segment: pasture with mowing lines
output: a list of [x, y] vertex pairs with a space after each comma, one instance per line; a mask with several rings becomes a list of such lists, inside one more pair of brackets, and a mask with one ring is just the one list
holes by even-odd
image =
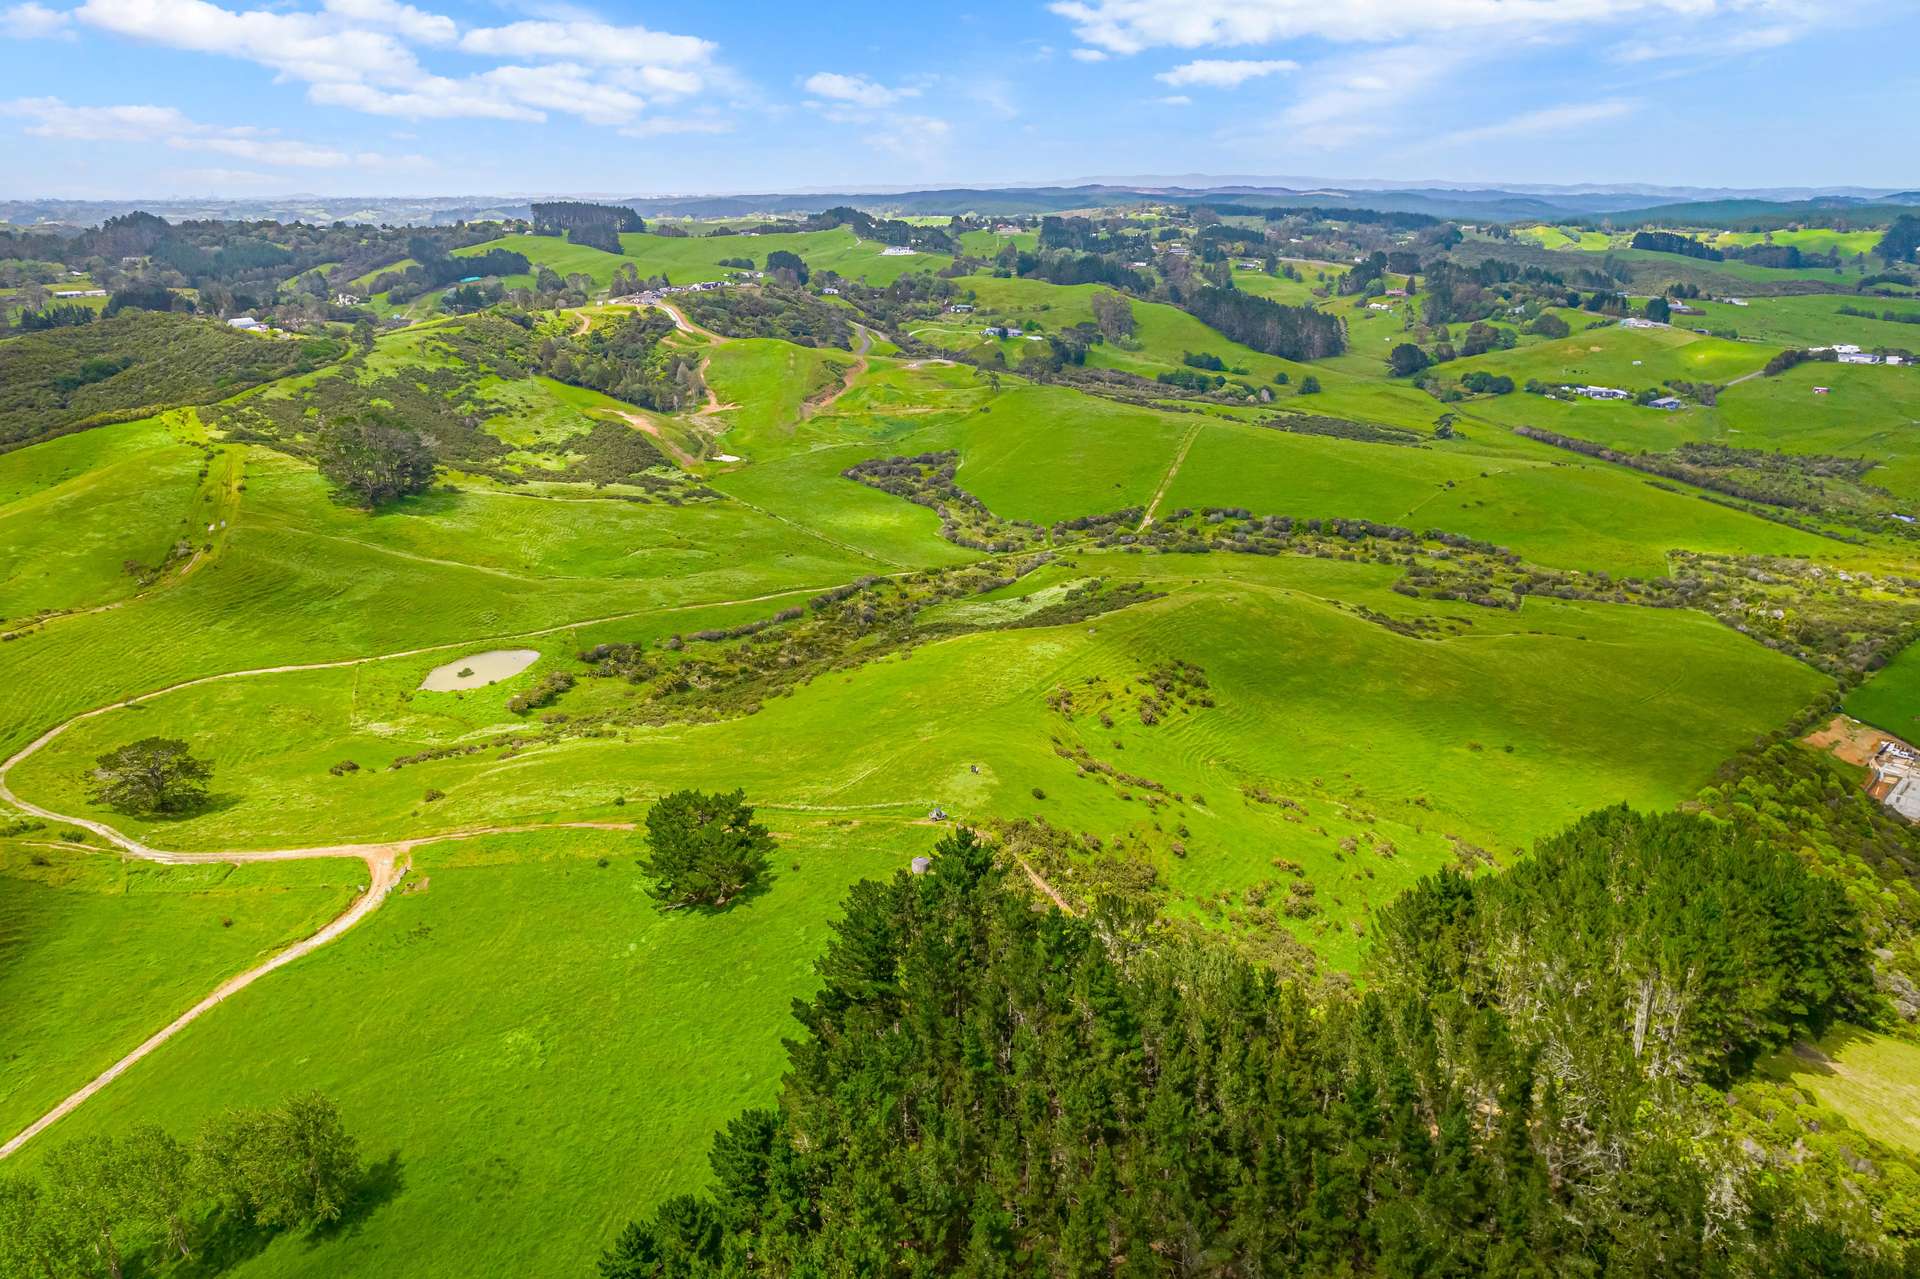
[[[735, 235], [664, 236], [649, 232], [622, 234], [620, 255], [554, 237], [518, 233], [456, 251], [454, 256], [474, 256], [497, 248], [519, 253], [535, 266], [543, 265], [564, 276], [580, 272], [590, 277], [596, 289], [605, 289], [623, 262], [635, 265], [643, 279], [664, 274], [675, 285], [730, 278], [739, 268], [719, 265], [723, 259], [749, 258], [762, 268], [769, 253], [782, 249], [800, 255], [812, 271], [832, 270], [847, 278], [882, 286], [909, 272], [938, 270], [950, 264], [949, 256], [922, 252], [907, 256], [884, 256], [884, 244], [860, 240], [850, 228], [839, 227], [824, 231]], [[530, 272], [501, 278], [506, 287], [531, 287], [534, 278]]]
[[[333, 1097], [380, 1177], [379, 1202], [346, 1229], [315, 1241], [289, 1231], [226, 1271], [251, 1278], [327, 1274], [471, 1275], [476, 1268], [534, 1275], [582, 1272], [634, 1208], [705, 1182], [707, 1134], [743, 1108], [770, 1102], [782, 1065], [790, 1002], [814, 986], [810, 967], [839, 901], [855, 878], [888, 875], [929, 844], [927, 829], [889, 821], [836, 826], [831, 818], [769, 814], [784, 843], [769, 891], [725, 914], [656, 913], [643, 894], [631, 835], [583, 833], [442, 845], [418, 852], [411, 885], [339, 942], [271, 976], [207, 1016], [60, 1126], [59, 1139], [152, 1121], [186, 1133], [222, 1110], [317, 1087]], [[36, 1142], [19, 1157], [27, 1171], [48, 1147]]]
[[[215, 491], [198, 477], [205, 458], [192, 442], [196, 434], [185, 411], [62, 437], [38, 447], [0, 455], [0, 543], [8, 548], [0, 569], [0, 630], [40, 611], [94, 606], [123, 598], [139, 590], [139, 579], [125, 568], [129, 563], [157, 568], [181, 538], [204, 537], [206, 520], [200, 517], [216, 505], [200, 498]], [[209, 465], [209, 481], [225, 467]]]
[[358, 860], [337, 860], [231, 865], [168, 866], [120, 860], [95, 848], [48, 847], [59, 831], [49, 828], [0, 842], [0, 1044], [0, 1129], [11, 1136], [187, 1008], [227, 977], [310, 934], [345, 908], [367, 871]]
[[1765, 1073], [1811, 1092], [1821, 1105], [1840, 1113], [1848, 1122], [1877, 1140], [1912, 1151], [1920, 1151], [1920, 1044], [1844, 1025], [1814, 1044], [1800, 1046], [1777, 1055], [1762, 1066]]
[[[226, 1000], [23, 1150], [18, 1166], [33, 1170], [58, 1141], [153, 1120], [185, 1134], [212, 1113], [316, 1087], [335, 1097], [379, 1175], [346, 1228], [310, 1239], [286, 1234], [220, 1264], [236, 1277], [581, 1272], [627, 1217], [707, 1182], [706, 1135], [775, 1091], [794, 1000], [851, 884], [897, 871], [941, 834], [933, 808], [973, 825], [1041, 818], [1149, 871], [1165, 918], [1220, 934], [1305, 948], [1331, 970], [1364, 975], [1378, 910], [1439, 865], [1509, 863], [1532, 841], [1605, 804], [1667, 809], [1696, 793], [1724, 760], [1834, 690], [1833, 680], [1699, 612], [1534, 596], [1514, 609], [1407, 595], [1401, 568], [1354, 554], [1166, 554], [1059, 533], [1048, 559], [984, 553], [942, 537], [942, 500], [1046, 526], [1153, 504], [1163, 527], [1184, 507], [1365, 519], [1496, 542], [1535, 565], [1657, 577], [1675, 550], [1800, 557], [1832, 568], [1907, 565], [1909, 544], [1887, 534], [1844, 545], [1511, 433], [1521, 423], [1648, 449], [1693, 439], [1876, 457], [1878, 482], [1920, 495], [1905, 441], [1917, 414], [1899, 370], [1815, 367], [1732, 386], [1717, 407], [1674, 415], [1519, 395], [1446, 404], [1383, 369], [1403, 321], [1335, 298], [1354, 347], [1311, 367], [1240, 347], [1174, 306], [1135, 299], [1136, 340], [1092, 348], [1091, 365], [1153, 376], [1207, 350], [1279, 392], [1272, 407], [1125, 402], [1016, 371], [974, 369], [881, 333], [866, 354], [679, 333], [713, 395], [682, 414], [645, 413], [711, 493], [566, 483], [549, 448], [633, 407], [551, 378], [475, 378], [498, 410], [477, 426], [514, 448], [503, 475], [443, 471], [432, 488], [371, 513], [338, 505], [302, 450], [211, 438], [191, 410], [98, 429], [0, 456], [0, 617], [64, 609], [0, 645], [0, 758], [90, 710], [5, 775], [21, 799], [175, 850], [272, 850], [458, 835], [416, 848], [403, 886], [346, 935]], [[337, 915], [368, 873], [353, 859], [165, 868], [52, 843], [55, 824], [0, 839], [0, 1126], [17, 1130], [217, 984]], [[742, 787], [781, 843], [767, 888], [720, 913], [658, 912], [645, 895], [634, 826], [661, 793]], [[948, 264], [935, 254], [888, 258], [842, 229], [777, 235], [623, 236], [621, 255], [519, 234], [492, 243], [604, 287], [622, 263], [681, 282], [725, 276], [719, 259], [781, 250], [874, 284]], [[1607, 326], [1442, 367], [1638, 387], [1673, 378], [1727, 383], [1762, 366], [1778, 345]], [[212, 803], [166, 820], [108, 813], [88, 801], [86, 772], [100, 754], [145, 736], [181, 737], [214, 766]], [[989, 321], [1059, 329], [1089, 318], [1095, 288], [973, 274], [953, 283], [979, 310], [930, 322], [924, 342], [969, 351]], [[842, 474], [876, 457], [952, 451], [960, 490], [923, 506]], [[1879, 724], [1920, 715], [1920, 658], [1902, 658], [1849, 694], [1848, 707]], [[433, 320], [380, 337], [370, 374], [447, 369], [455, 357]], [[426, 673], [494, 649], [530, 649], [527, 668], [485, 688], [427, 691]], [[688, 676], [668, 697], [583, 660], [596, 645], [636, 645]], [[1416, 440], [1387, 445], [1260, 424], [1282, 410], [1405, 427]], [[185, 530], [198, 554], [189, 570], [137, 577], [125, 565], [157, 565]], [[816, 614], [852, 619], [824, 655], [794, 637]], [[750, 644], [780, 676], [731, 686], [728, 663]], [[1312, 285], [1241, 272], [1241, 287], [1306, 304]], [[1205, 678], [1163, 704], [1153, 691], [1177, 667]], [[512, 700], [562, 675], [547, 702], [517, 714]], [[974, 593], [924, 596], [965, 568]], [[1791, 298], [1768, 322], [1786, 326], [1814, 303]], [[1804, 404], [1811, 375], [1834, 383], [1829, 401]], [[968, 252], [992, 252], [1005, 238], [973, 230]], [[862, 601], [916, 600], [897, 620]], [[766, 621], [750, 640], [709, 634]], [[1082, 874], [1089, 843], [1054, 873]], [[1323, 394], [1290, 394], [1310, 372]]]

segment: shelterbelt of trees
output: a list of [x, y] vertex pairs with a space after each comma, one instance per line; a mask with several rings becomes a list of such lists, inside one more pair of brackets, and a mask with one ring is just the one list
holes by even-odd
[[[1209, 944], [1153, 931], [1148, 914], [1106, 898], [1083, 918], [1035, 908], [1012, 861], [965, 830], [939, 843], [928, 874], [857, 885], [817, 971], [824, 987], [795, 1012], [803, 1028], [776, 1108], [743, 1113], [714, 1138], [712, 1192], [675, 1198], [623, 1231], [601, 1260], [603, 1279], [674, 1275], [964, 1274], [1285, 1275], [1891, 1275], [1912, 1273], [1911, 1232], [1848, 1177], [1794, 1176], [1811, 1156], [1757, 1140], [1768, 1096], [1732, 1087], [1761, 1052], [1874, 1005], [1862, 927], [1842, 888], [1760, 833], [1695, 814], [1641, 815], [1623, 808], [1592, 813], [1505, 874], [1475, 879], [1449, 869], [1423, 880], [1382, 914], [1366, 989], [1304, 989]], [[1859, 1143], [1847, 1153], [1858, 1169], [1903, 1157]]]

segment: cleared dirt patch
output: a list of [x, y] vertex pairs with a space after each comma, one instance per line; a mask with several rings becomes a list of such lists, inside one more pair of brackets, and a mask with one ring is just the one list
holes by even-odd
[[482, 652], [432, 668], [419, 688], [429, 691], [453, 691], [483, 687], [516, 675], [534, 663], [541, 655], [536, 649], [511, 649]]
[[1866, 766], [1883, 743], [1891, 741], [1905, 745], [1899, 738], [1844, 715], [1836, 715], [1826, 726], [1807, 735], [1802, 739], [1806, 744], [1830, 753], [1851, 765]]

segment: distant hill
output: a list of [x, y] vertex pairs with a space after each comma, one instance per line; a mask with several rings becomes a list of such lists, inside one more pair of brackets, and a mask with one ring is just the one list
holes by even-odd
[[[859, 190], [622, 196], [590, 193], [582, 197], [630, 206], [644, 215], [704, 218], [807, 214], [843, 205], [892, 215], [1031, 215], [1145, 202], [1365, 209], [1483, 222], [1611, 220], [1622, 226], [1689, 220], [1707, 223], [1776, 218], [1786, 221], [1841, 209], [1865, 222], [1890, 220], [1898, 210], [1920, 204], [1920, 190], [1883, 194], [1869, 189], [1741, 191], [1633, 186], [1548, 188], [1454, 187], [1431, 183], [1391, 184], [1367, 182], [1320, 184], [1307, 181], [1215, 180], [1199, 177], [1161, 182], [1092, 181], [1034, 186], [955, 186], [902, 190]], [[211, 219], [435, 225], [532, 217], [532, 202], [549, 196], [345, 197], [297, 194], [280, 197], [81, 201], [56, 198], [0, 201], [0, 222], [37, 229], [88, 227], [138, 208], [172, 220]]]

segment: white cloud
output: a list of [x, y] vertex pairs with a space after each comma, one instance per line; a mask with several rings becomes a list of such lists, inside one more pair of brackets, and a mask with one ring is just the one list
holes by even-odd
[[547, 118], [543, 112], [507, 99], [497, 88], [467, 80], [426, 77], [425, 82], [412, 89], [394, 91], [367, 84], [337, 83], [314, 85], [308, 95], [317, 104], [342, 107], [370, 114], [411, 119], [484, 118], [540, 122]]
[[1192, 105], [1192, 99], [1188, 95], [1180, 94], [1162, 96], [1153, 100], [1158, 104], [1164, 106], [1181, 107]]
[[1438, 140], [1437, 145], [1464, 145], [1504, 139], [1555, 135], [1578, 129], [1585, 126], [1623, 118], [1637, 110], [1639, 104], [1630, 100], [1616, 99], [1593, 103], [1570, 104], [1537, 110], [1491, 124], [1459, 131]]
[[527, 107], [572, 114], [596, 124], [628, 124], [645, 109], [645, 100], [621, 87], [596, 82], [584, 68], [568, 64], [550, 64], [542, 66], [512, 66], [496, 68], [477, 77], [479, 84], [498, 90], [505, 98]]
[[[230, 10], [210, 0], [85, 0], [73, 14], [82, 23], [152, 44], [247, 59], [307, 85], [309, 101], [370, 114], [411, 119], [479, 118], [541, 122], [554, 112], [617, 128], [632, 125], [652, 101], [687, 97], [728, 78], [713, 62], [717, 46], [705, 39], [583, 19], [525, 21], [461, 32], [454, 19], [399, 0], [319, 0], [320, 9]], [[420, 63], [415, 46], [454, 49], [476, 57], [506, 60], [506, 64], [458, 77], [435, 74]]]
[[515, 58], [556, 58], [570, 62], [603, 65], [693, 67], [708, 63], [718, 49], [712, 42], [701, 38], [657, 32], [641, 26], [618, 26], [588, 21], [523, 21], [500, 27], [471, 30], [460, 40], [460, 48], [469, 53]]
[[1218, 88], [1234, 88], [1248, 80], [1299, 69], [1299, 64], [1290, 60], [1222, 60], [1204, 59], [1190, 62], [1156, 75], [1156, 79], [1171, 86], [1182, 87], [1195, 85]]
[[198, 123], [176, 108], [156, 105], [74, 106], [56, 98], [32, 98], [0, 103], [0, 114], [28, 120], [25, 131], [35, 136], [78, 142], [123, 142], [162, 145], [175, 150], [205, 152], [258, 163], [294, 168], [342, 168], [354, 163], [376, 163], [385, 158], [366, 155], [354, 156], [333, 147], [282, 137], [273, 132], [244, 126], [223, 126]]
[[696, 116], [686, 117], [652, 116], [620, 129], [622, 135], [641, 139], [678, 135], [721, 134], [732, 132], [732, 122], [716, 116]]
[[433, 45], [450, 45], [458, 36], [457, 24], [446, 16], [427, 12], [396, 0], [324, 0], [324, 8], [329, 14], [362, 25], [386, 29], [414, 43]]
[[0, 36], [19, 39], [71, 37], [71, 17], [67, 14], [30, 1], [0, 10]]
[[1103, 62], [1109, 59], [1110, 54], [1103, 50], [1090, 47], [1077, 47], [1071, 51], [1070, 56], [1077, 61], [1092, 63]]
[[818, 98], [830, 102], [875, 109], [891, 105], [904, 98], [917, 96], [918, 90], [909, 88], [889, 88], [863, 76], [820, 71], [808, 77], [802, 84], [806, 91]]
[[1650, 21], [1706, 18], [1727, 14], [1799, 13], [1808, 0], [1337, 0], [1069, 0], [1054, 0], [1051, 11], [1071, 21], [1080, 40], [1113, 53], [1130, 54], [1157, 47], [1193, 48], [1250, 45], [1310, 37], [1339, 41], [1391, 42], [1447, 35], [1525, 35], [1591, 23], [1643, 18]]
[[234, 12], [203, 0], [86, 0], [73, 14], [83, 23], [129, 37], [176, 48], [240, 57], [265, 65], [293, 79], [314, 83], [371, 81], [397, 84], [423, 74], [413, 54], [399, 38], [389, 32], [349, 26], [323, 14], [258, 10]]
[[1786, 45], [1806, 33], [1808, 27], [1802, 24], [1777, 23], [1733, 31], [1717, 38], [1704, 37], [1698, 32], [1652, 40], [1632, 41], [1616, 47], [1612, 56], [1619, 61], [1632, 63], [1681, 58], [1695, 59], [1731, 56], [1761, 52]]
[[1316, 65], [1305, 77], [1302, 95], [1282, 112], [1277, 122], [1279, 133], [1291, 144], [1322, 150], [1336, 149], [1362, 139], [1382, 135], [1405, 124], [1398, 114], [1406, 103], [1424, 95], [1468, 61], [1468, 55], [1461, 50], [1417, 45], [1405, 45], [1384, 49], [1372, 50]]
[[876, 148], [894, 155], [897, 159], [914, 163], [924, 171], [931, 171], [938, 161], [950, 136], [951, 126], [946, 120], [930, 116], [910, 115], [888, 120], [886, 128], [871, 134], [869, 140]]

